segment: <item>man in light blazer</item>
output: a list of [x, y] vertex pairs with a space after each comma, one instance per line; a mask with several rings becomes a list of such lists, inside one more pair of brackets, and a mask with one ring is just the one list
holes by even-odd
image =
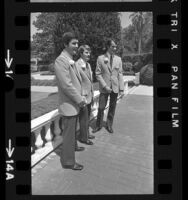
[[92, 145], [94, 143], [89, 139], [94, 139], [95, 137], [89, 133], [89, 123], [91, 110], [91, 106], [93, 99], [93, 85], [92, 71], [89, 63], [88, 62], [90, 58], [90, 54], [91, 50], [89, 46], [87, 45], [83, 45], [79, 47], [78, 51], [80, 58], [78, 59], [76, 63], [76, 67], [78, 70], [82, 78], [82, 84], [81, 82], [82, 92], [82, 96], [85, 96], [87, 101], [87, 105], [84, 107], [80, 109], [79, 118], [80, 126], [80, 130], [79, 141], [88, 145]]
[[109, 109], [107, 117], [106, 128], [109, 133], [113, 133], [113, 131], [112, 126], [115, 113], [116, 103], [118, 95], [118, 92], [122, 97], [124, 94], [124, 84], [122, 72], [122, 61], [120, 57], [116, 55], [115, 54], [117, 45], [115, 43], [112, 39], [109, 39], [106, 44], [106, 48], [107, 50], [105, 54], [98, 57], [97, 62], [96, 70], [95, 70], [97, 81], [98, 79], [99, 85], [100, 94], [99, 99], [99, 105], [97, 117], [96, 127], [93, 131], [93, 133], [99, 131], [102, 127], [104, 112], [108, 99], [109, 95], [110, 97]]
[[60, 160], [63, 168], [67, 168], [75, 170], [82, 170], [83, 166], [75, 162], [75, 150], [79, 151], [84, 149], [77, 147], [76, 138], [75, 140], [77, 122], [78, 116], [80, 109], [86, 105], [86, 100], [81, 94], [81, 79], [80, 75], [76, 69], [75, 64], [73, 60], [73, 56], [77, 53], [78, 45], [78, 40], [73, 33], [68, 32], [63, 35], [63, 40], [64, 48], [60, 56], [56, 58], [54, 69], [55, 67], [55, 72], [57, 81], [59, 101], [59, 113], [64, 117], [63, 144]]

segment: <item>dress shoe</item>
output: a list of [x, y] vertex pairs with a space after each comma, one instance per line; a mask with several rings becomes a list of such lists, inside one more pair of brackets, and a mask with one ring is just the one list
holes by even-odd
[[67, 169], [78, 170], [82, 170], [83, 169], [83, 165], [76, 163], [72, 166], [73, 165], [69, 166], [71, 165], [64, 165], [63, 168]]
[[112, 127], [106, 126], [106, 130], [110, 133], [113, 133], [113, 131]]
[[95, 133], [101, 130], [103, 128], [99, 127], [97, 127], [91, 132]]
[[83, 147], [77, 147], [76, 146], [75, 151], [84, 151], [85, 148]]
[[89, 145], [93, 145], [93, 142], [89, 140], [85, 141], [79, 140], [79, 142]]
[[89, 134], [88, 137], [88, 139], [95, 139], [95, 136]]

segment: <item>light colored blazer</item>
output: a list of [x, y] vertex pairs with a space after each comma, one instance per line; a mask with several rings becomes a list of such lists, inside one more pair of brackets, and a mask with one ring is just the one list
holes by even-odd
[[59, 103], [59, 112], [64, 116], [74, 116], [79, 114], [80, 109], [78, 105], [82, 100], [81, 91], [81, 79], [80, 75], [76, 69], [75, 65], [72, 59], [71, 59], [66, 51], [63, 51], [57, 59], [56, 58], [54, 69], [55, 67], [55, 72], [56, 76], [58, 89]]
[[95, 72], [96, 73], [96, 77], [99, 83], [99, 89], [101, 93], [106, 93], [106, 89], [105, 91], [104, 88], [106, 85], [112, 88], [113, 92], [115, 93], [119, 93], [120, 90], [124, 91], [124, 84], [122, 70], [122, 61], [120, 57], [116, 55], [114, 55], [113, 60], [112, 67], [111, 69], [110, 62], [110, 57], [108, 54], [104, 54], [104, 55], [99, 56], [97, 60], [97, 64]]
[[93, 96], [93, 85], [92, 85], [93, 83], [92, 72], [90, 64], [88, 62], [88, 69], [90, 70], [86, 71], [88, 72], [84, 71], [84, 67], [86, 67], [86, 63], [84, 62], [82, 58], [81, 58], [79, 59], [78, 59], [76, 63], [75, 62], [76, 67], [78, 70], [82, 79], [81, 88], [82, 86], [82, 95], [86, 97], [87, 103], [87, 104], [91, 103]]

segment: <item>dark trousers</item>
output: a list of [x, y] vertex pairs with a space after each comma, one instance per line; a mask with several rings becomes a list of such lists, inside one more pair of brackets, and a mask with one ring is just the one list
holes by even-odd
[[100, 93], [99, 100], [99, 106], [98, 110], [96, 126], [101, 128], [103, 125], [103, 123], [104, 111], [107, 104], [108, 98], [110, 95], [110, 100], [108, 113], [107, 118], [107, 126], [112, 127], [114, 115], [115, 115], [116, 102], [117, 102], [118, 93], [110, 92], [112, 93]]
[[64, 123], [63, 138], [63, 142], [61, 156], [60, 160], [62, 165], [64, 166], [69, 165], [74, 165], [75, 163], [75, 149], [76, 139], [75, 141], [76, 129], [78, 116], [69, 116], [71, 117], [64, 116]]
[[91, 108], [91, 104], [89, 104], [84, 107], [80, 109], [79, 118], [80, 128], [80, 132], [79, 139], [83, 141], [87, 141], [88, 140], [89, 130], [89, 124], [90, 116]]

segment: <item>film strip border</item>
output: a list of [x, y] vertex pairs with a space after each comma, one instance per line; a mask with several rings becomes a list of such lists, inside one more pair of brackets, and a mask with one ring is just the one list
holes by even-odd
[[155, 164], [159, 174], [156, 174], [155, 179], [158, 183], [158, 192], [162, 194], [171, 196], [172, 199], [181, 199], [181, 177], [180, 173], [181, 169], [181, 141], [181, 75], [181, 40], [180, 36], [181, 24], [180, 25], [181, 14], [178, 10], [181, 2], [175, 1], [166, 1], [162, 0], [160, 4], [169, 4], [169, 8], [167, 11], [165, 7], [160, 9], [160, 14], [154, 18], [155, 22], [154, 30], [157, 40], [155, 40], [154, 45], [156, 45], [158, 55], [154, 56], [154, 63], [157, 63], [157, 67], [154, 69], [157, 76], [155, 80], [157, 85], [155, 92], [154, 101], [158, 101], [154, 105], [157, 111], [155, 114], [156, 130], [155, 138], [158, 144], [155, 147], [155, 153], [157, 160]]
[[[181, 136], [181, 81], [181, 26], [180, 22], [181, 16], [181, 2], [177, 0], [156, 0], [149, 4], [141, 3], [135, 3], [125, 4], [126, 9], [130, 7], [130, 11], [136, 11], [142, 9], [146, 9], [143, 11], [153, 11], [154, 23], [154, 111], [154, 140], [155, 144], [154, 153], [154, 170], [154, 195], [133, 196], [129, 195], [129, 199], [182, 199], [182, 181], [181, 166], [182, 160], [181, 147], [182, 143]], [[30, 142], [30, 114], [31, 110], [30, 95], [30, 16], [30, 12], [46, 11], [42, 9], [43, 4], [33, 5], [27, 0], [10, 0], [5, 2], [5, 90], [5, 120], [6, 158], [5, 162], [6, 172], [6, 195], [8, 200], [13, 197], [24, 198], [31, 196], [31, 186], [30, 157], [31, 153]], [[60, 11], [61, 6], [56, 10], [56, 6], [52, 6], [53, 11]], [[45, 7], [49, 12], [50, 8], [45, 4]], [[117, 9], [122, 9], [122, 6], [117, 6]]]

